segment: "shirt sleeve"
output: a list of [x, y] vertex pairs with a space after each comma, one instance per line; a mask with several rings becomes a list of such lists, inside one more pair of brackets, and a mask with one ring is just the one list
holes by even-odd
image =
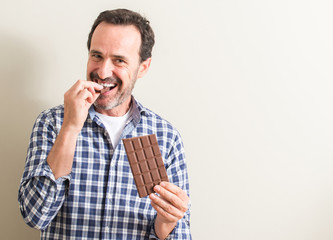
[[21, 181], [18, 194], [18, 199], [21, 213], [25, 221], [28, 225], [37, 229], [44, 230], [54, 218], [57, 214], [63, 203], [68, 189], [70, 177], [69, 175], [56, 180], [49, 166], [46, 161], [49, 152], [53, 145], [57, 135], [57, 129], [55, 121], [50, 121], [49, 114], [43, 112], [37, 119], [34, 125], [30, 139], [26, 161], [24, 172]]
[[[168, 177], [170, 182], [180, 187], [190, 196], [189, 187], [189, 181], [186, 161], [185, 156], [184, 147], [180, 136], [177, 131], [173, 140], [173, 144], [171, 150], [167, 159], [166, 160], [166, 166]], [[190, 219], [191, 203], [189, 203], [188, 208], [183, 217], [183, 218], [178, 221], [176, 226], [166, 239], [167, 240], [187, 240], [192, 239], [190, 229]], [[156, 236], [154, 228], [154, 222], [151, 228], [149, 239], [160, 239]]]

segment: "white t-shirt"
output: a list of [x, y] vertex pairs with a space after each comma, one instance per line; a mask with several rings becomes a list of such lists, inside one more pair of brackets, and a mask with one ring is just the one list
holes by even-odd
[[105, 126], [110, 136], [112, 144], [114, 148], [116, 147], [120, 139], [122, 132], [124, 128], [131, 118], [132, 116], [132, 106], [125, 115], [119, 117], [115, 117], [104, 115], [100, 113], [96, 112], [96, 113], [101, 120]]

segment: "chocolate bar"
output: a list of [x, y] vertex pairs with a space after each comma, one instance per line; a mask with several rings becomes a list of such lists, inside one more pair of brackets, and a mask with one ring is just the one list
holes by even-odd
[[131, 169], [138, 192], [140, 198], [144, 197], [154, 192], [153, 187], [159, 184], [163, 181], [168, 181], [166, 170], [164, 165], [162, 157], [157, 140], [156, 135], [152, 134], [153, 135], [149, 135], [125, 139], [122, 139]]

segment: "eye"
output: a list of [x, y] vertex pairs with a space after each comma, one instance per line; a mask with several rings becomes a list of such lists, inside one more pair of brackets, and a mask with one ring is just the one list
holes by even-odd
[[120, 58], [116, 58], [115, 60], [114, 58], [114, 64], [118, 65], [122, 65], [126, 63], [124, 60], [125, 59]]
[[101, 53], [101, 52], [94, 50], [92, 50], [91, 49], [90, 54], [89, 56], [92, 61], [101, 61], [99, 60], [103, 59], [103, 57]]
[[116, 59], [115, 61], [119, 63], [121, 63], [126, 62], [122, 59]]
[[102, 56], [98, 54], [94, 54], [96, 53], [92, 54], [91, 53], [91, 58], [94, 60], [98, 60], [102, 59]]

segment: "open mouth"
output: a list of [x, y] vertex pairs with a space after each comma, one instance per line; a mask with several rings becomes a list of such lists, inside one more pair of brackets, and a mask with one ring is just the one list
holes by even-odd
[[115, 83], [111, 83], [103, 82], [96, 80], [93, 81], [103, 86], [103, 89], [99, 91], [97, 89], [96, 91], [97, 93], [101, 93], [102, 94], [110, 91], [116, 87], [118, 85]]

